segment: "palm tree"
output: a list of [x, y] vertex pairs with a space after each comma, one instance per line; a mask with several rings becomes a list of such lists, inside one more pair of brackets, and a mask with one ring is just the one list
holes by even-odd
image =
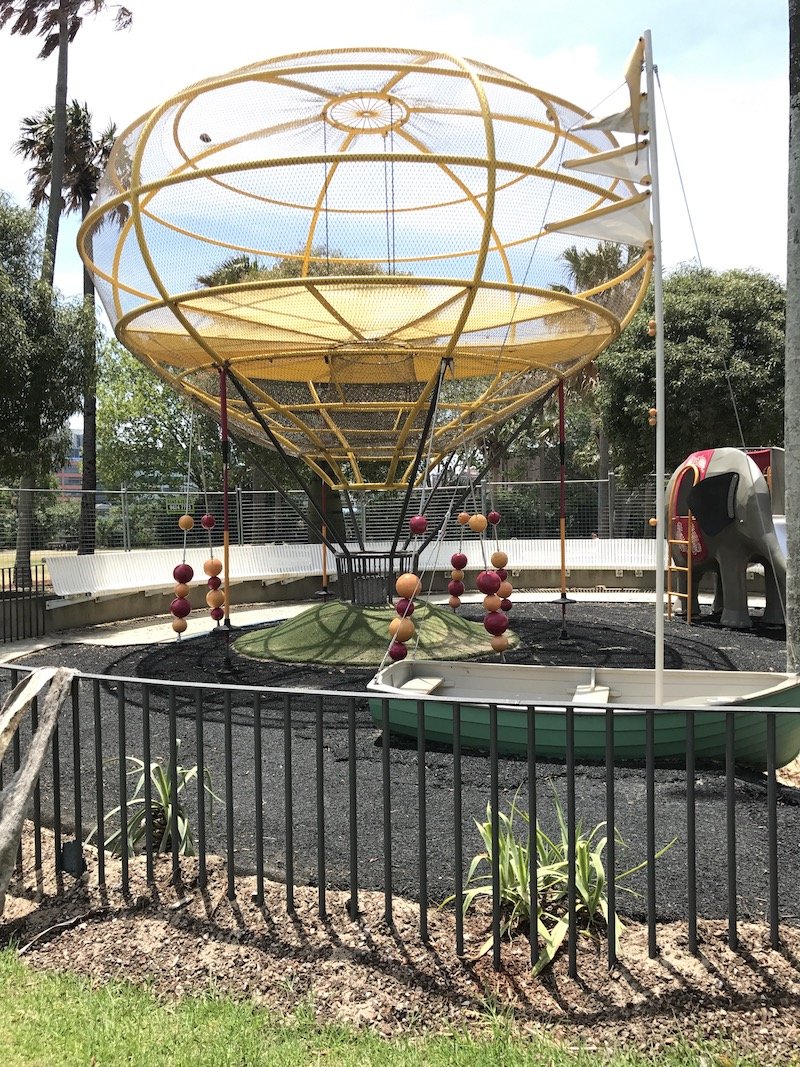
[[[626, 250], [620, 245], [610, 242], [600, 242], [595, 249], [580, 250], [575, 246], [568, 247], [562, 254], [569, 278], [576, 292], [586, 292], [621, 274], [632, 261], [636, 250], [630, 248]], [[594, 418], [598, 452], [598, 531], [601, 536], [611, 536], [611, 527], [609, 483], [609, 454], [608, 443], [602, 419]], [[593, 394], [598, 382], [598, 364], [592, 362], [582, 373], [578, 382], [576, 392], [594, 407]], [[601, 304], [613, 296], [613, 290], [590, 298]]]
[[[112, 122], [95, 138], [92, 131], [92, 121], [87, 105], [73, 100], [67, 111], [67, 129], [65, 145], [62, 199], [64, 214], [79, 212], [83, 220], [87, 215], [116, 137], [116, 127]], [[87, 353], [87, 380], [84, 387], [83, 406], [82, 489], [78, 554], [90, 554], [94, 552], [96, 533], [95, 495], [97, 486], [96, 461], [96, 351], [92, 339], [93, 351]], [[14, 146], [16, 152], [32, 163], [28, 176], [30, 187], [29, 200], [32, 207], [38, 208], [49, 202], [53, 155], [55, 119], [54, 108], [48, 108], [32, 117], [22, 119], [20, 138]], [[94, 315], [95, 293], [92, 274], [84, 267], [83, 278], [84, 301], [90, 313]]]
[[[57, 63], [50, 184], [51, 194], [49, 199], [41, 277], [49, 286], [53, 284], [59, 225], [62, 205], [60, 195], [63, 185], [67, 123], [68, 50], [79, 30], [85, 15], [96, 14], [105, 8], [107, 0], [0, 0], [0, 31], [8, 24], [12, 35], [26, 36], [34, 32], [44, 40], [39, 57], [45, 59], [56, 51]], [[29, 584], [31, 575], [30, 558], [33, 509], [32, 491], [35, 481], [34, 472], [21, 477], [18, 507], [18, 522], [15, 570], [18, 582]], [[115, 25], [117, 29], [126, 28], [131, 23], [132, 13], [123, 5], [116, 5]], [[54, 189], [59, 195], [51, 195]]]

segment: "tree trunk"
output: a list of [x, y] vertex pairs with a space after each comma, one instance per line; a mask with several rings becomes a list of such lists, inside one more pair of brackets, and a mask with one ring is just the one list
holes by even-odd
[[[91, 349], [87, 354], [86, 383], [83, 401], [83, 428], [81, 497], [78, 539], [78, 555], [94, 554], [96, 542], [96, 493], [97, 489], [96, 456], [96, 390], [97, 368], [96, 335], [93, 329], [90, 342]], [[94, 321], [95, 291], [92, 276], [84, 265], [84, 302]], [[82, 219], [86, 218], [90, 205], [89, 196], [84, 196], [82, 207]]]
[[609, 499], [609, 444], [602, 421], [598, 428], [598, 504], [597, 531], [600, 537], [605, 538], [610, 537]]
[[797, 672], [800, 667], [800, 520], [800, 0], [789, 0], [789, 28], [790, 34], [789, 67], [790, 119], [789, 136], [787, 296], [785, 381], [786, 517], [788, 558], [786, 615], [787, 629], [787, 671]]
[[33, 489], [35, 485], [35, 478], [31, 475], [24, 475], [20, 480], [17, 513], [16, 553], [14, 568], [14, 580], [16, 586], [29, 586], [31, 582], [31, 558], [33, 523], [34, 497]]
[[53, 142], [50, 191], [41, 278], [52, 286], [54, 278], [57, 245], [60, 217], [63, 209], [62, 192], [65, 161], [67, 114], [68, 42], [68, 17], [66, 0], [61, 1], [59, 11], [59, 40], [57, 58], [57, 74], [54, 113]]

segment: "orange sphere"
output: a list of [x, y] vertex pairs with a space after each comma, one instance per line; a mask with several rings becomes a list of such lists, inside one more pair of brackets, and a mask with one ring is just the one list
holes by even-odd
[[462, 525], [467, 525], [470, 520], [470, 515], [466, 512], [460, 512], [457, 518], [458, 523]]
[[194, 520], [192, 516], [188, 514], [182, 514], [178, 521], [179, 528], [184, 531], [190, 531], [194, 525]]
[[491, 646], [494, 651], [499, 653], [505, 651], [509, 646], [509, 639], [504, 635], [497, 636], [493, 636], [490, 642]]
[[456, 596], [450, 596], [448, 602], [450, 607], [454, 609], [459, 607], [461, 603], [461, 599]]
[[468, 524], [471, 530], [476, 533], [481, 533], [485, 531], [488, 525], [488, 519], [482, 514], [479, 513], [469, 517]]
[[389, 631], [396, 641], [405, 642], [409, 640], [415, 633], [415, 627], [410, 618], [395, 617], [389, 624]]
[[215, 590], [210, 590], [206, 595], [206, 603], [210, 609], [220, 607], [224, 604], [225, 596], [222, 589]]
[[498, 568], [506, 568], [508, 561], [508, 555], [504, 551], [498, 550], [491, 554], [491, 562], [493, 567]]
[[184, 632], [187, 628], [187, 622], [185, 618], [177, 618], [177, 617], [173, 619], [171, 624], [173, 631], [179, 634]]
[[211, 576], [218, 576], [222, 571], [223, 567], [222, 560], [212, 557], [204, 562], [203, 569], [206, 575]]
[[403, 598], [412, 599], [420, 593], [421, 589], [421, 581], [416, 575], [410, 572], [406, 572], [398, 576], [395, 583], [395, 588], [398, 596]]
[[502, 600], [510, 597], [513, 591], [513, 586], [508, 580], [504, 580], [501, 584], [497, 591], [497, 594]]
[[484, 598], [483, 603], [484, 609], [488, 612], [496, 612], [501, 609], [502, 599], [498, 594], [489, 594]]
[[464, 581], [465, 572], [462, 570], [456, 569], [451, 570], [451, 579], [457, 581]]
[[186, 584], [180, 583], [175, 586], [174, 591], [175, 597], [182, 598], [186, 598], [190, 591], [190, 587]]

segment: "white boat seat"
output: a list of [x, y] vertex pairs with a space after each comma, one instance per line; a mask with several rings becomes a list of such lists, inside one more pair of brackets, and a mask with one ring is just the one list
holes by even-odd
[[577, 705], [591, 705], [609, 703], [610, 691], [609, 686], [585, 684], [578, 685], [572, 698], [571, 703]]
[[443, 678], [435, 676], [417, 676], [410, 679], [398, 687], [405, 691], [421, 694], [430, 694], [437, 690], [443, 683]]

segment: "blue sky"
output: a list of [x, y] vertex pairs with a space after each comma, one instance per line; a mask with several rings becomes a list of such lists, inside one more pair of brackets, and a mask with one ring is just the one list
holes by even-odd
[[[619, 86], [627, 59], [638, 35], [649, 27], [701, 261], [712, 268], [752, 267], [785, 277], [788, 107], [788, 18], [785, 0], [660, 0], [639, 4], [628, 0], [561, 0], [557, 3], [534, 0], [409, 0], [399, 5], [335, 5], [326, 0], [305, 0], [302, 6], [265, 4], [257, 0], [131, 0], [135, 25], [126, 33], [115, 33], [106, 14], [89, 21], [71, 49], [70, 96], [87, 102], [99, 128], [112, 119], [122, 128], [149, 108], [192, 82], [263, 58], [331, 46], [405, 46], [445, 50], [493, 64], [590, 110]], [[53, 102], [55, 60], [39, 61], [37, 42], [0, 33], [0, 187], [21, 203], [26, 195], [24, 163], [10, 152], [22, 118]], [[667, 269], [697, 256], [663, 116], [659, 115], [664, 256]], [[75, 224], [65, 224], [57, 266], [57, 282], [67, 294], [81, 290], [80, 265], [74, 250]]]

